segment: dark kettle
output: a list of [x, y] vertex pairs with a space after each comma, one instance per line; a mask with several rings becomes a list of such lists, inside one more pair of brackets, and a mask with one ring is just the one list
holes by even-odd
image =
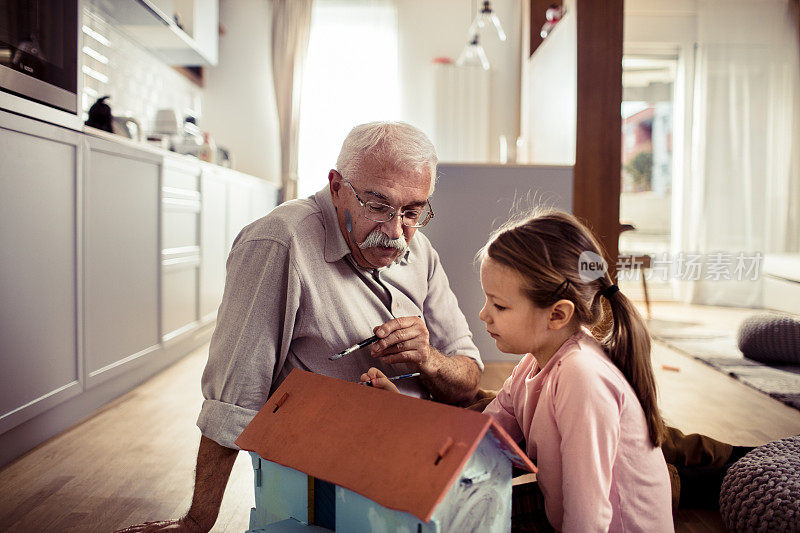
[[111, 96], [104, 96], [97, 99], [95, 103], [90, 108], [88, 114], [88, 120], [84, 123], [88, 126], [113, 133], [112, 120], [112, 115], [110, 106], [104, 101]]

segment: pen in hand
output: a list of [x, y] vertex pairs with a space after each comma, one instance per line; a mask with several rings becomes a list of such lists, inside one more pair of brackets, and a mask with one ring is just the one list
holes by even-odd
[[[390, 381], [394, 381], [406, 378], [418, 377], [422, 374], [419, 372], [414, 373], [410, 373], [391, 377], [386, 378]], [[359, 382], [360, 384], [372, 387], [372, 380], [368, 381], [363, 381]], [[373, 378], [376, 379], [381, 379], [379, 378]]]
[[[372, 344], [380, 340], [380, 339], [376, 334], [346, 349], [339, 353], [329, 357], [329, 360], [334, 360], [339, 359], [357, 350]], [[418, 318], [422, 318], [422, 315], [417, 315]]]
[[380, 340], [378, 336], [374, 335], [373, 336], [363, 340], [356, 344], [346, 349], [339, 353], [329, 357], [329, 360], [335, 360], [340, 358], [366, 346], [370, 345]]

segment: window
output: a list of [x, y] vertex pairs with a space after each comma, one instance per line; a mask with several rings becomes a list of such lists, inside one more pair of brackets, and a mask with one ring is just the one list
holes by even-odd
[[361, 2], [341, 0], [317, 0], [313, 6], [310, 39], [302, 89], [298, 163], [298, 197], [306, 197], [316, 192], [326, 184], [328, 172], [334, 166], [343, 140], [352, 127], [361, 123], [377, 120], [400, 120], [400, 101], [398, 75], [398, 36], [396, 7], [388, 2]]

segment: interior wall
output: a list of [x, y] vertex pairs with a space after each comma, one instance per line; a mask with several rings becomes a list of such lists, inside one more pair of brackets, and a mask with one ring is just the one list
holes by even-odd
[[[401, 113], [404, 118], [432, 136], [435, 131], [435, 91], [433, 58], [448, 57], [456, 61], [467, 41], [467, 31], [479, 4], [474, 0], [397, 0], [400, 65], [401, 99]], [[519, 57], [521, 42], [521, 0], [494, 0], [491, 4], [498, 16], [508, 39], [504, 42], [500, 42], [493, 28], [484, 29], [481, 41], [491, 65], [489, 128], [489, 156], [492, 161], [499, 161], [499, 135], [505, 135], [510, 146], [519, 135], [520, 64]]]
[[686, 42], [693, 42], [696, 38], [696, 0], [626, 0], [624, 6], [624, 47], [635, 46], [647, 47], [658, 49], [659, 45], [673, 45]]
[[225, 33], [219, 36], [219, 66], [205, 69], [205, 86], [203, 92], [203, 121], [200, 128], [212, 132], [217, 145], [231, 149], [234, 169], [280, 184], [280, 140], [272, 73], [271, 50], [271, 3], [267, 0], [221, 0], [219, 8], [220, 24]]
[[567, 0], [564, 4], [567, 13], [529, 59], [524, 59], [524, 88], [527, 101], [522, 130], [525, 146], [526, 162], [533, 164], [574, 165], [576, 152], [577, 92], [577, 24], [574, 1]]
[[493, 339], [486, 333], [486, 325], [477, 317], [486, 300], [480, 282], [479, 265], [474, 262], [475, 255], [485, 243], [491, 233], [511, 217], [523, 214], [535, 205], [542, 204], [571, 212], [573, 205], [573, 167], [517, 165], [479, 165], [444, 163], [439, 166], [440, 176], [432, 202], [437, 215], [434, 221], [421, 230], [431, 241], [439, 256], [461, 310], [465, 316], [475, 343], [484, 361], [514, 361], [516, 356], [500, 353]]

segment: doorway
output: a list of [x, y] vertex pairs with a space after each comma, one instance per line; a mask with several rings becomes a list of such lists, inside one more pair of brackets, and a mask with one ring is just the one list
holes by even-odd
[[677, 55], [660, 55], [626, 54], [623, 58], [623, 98], [621, 108], [622, 119], [620, 223], [632, 225], [634, 229], [622, 233], [619, 240], [620, 254], [640, 255], [645, 254], [651, 256], [651, 267], [643, 272], [636, 269], [620, 272], [619, 280], [620, 286], [635, 298], [644, 298], [641, 276], [645, 277], [650, 300], [670, 300], [674, 298], [670, 277], [671, 222], [673, 173], [675, 166], [673, 131], [675, 80], [678, 61]]

